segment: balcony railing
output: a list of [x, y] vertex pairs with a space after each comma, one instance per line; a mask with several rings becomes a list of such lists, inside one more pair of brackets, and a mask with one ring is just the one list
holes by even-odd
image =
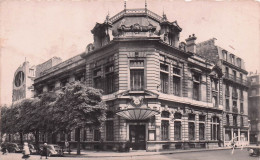
[[228, 106], [226, 106], [226, 111], [230, 111], [230, 107]]
[[224, 78], [234, 82], [236, 82], [240, 84], [246, 85], [247, 86], [248, 85], [248, 81], [246, 79], [242, 79], [233, 75], [234, 74], [230, 74], [225, 72], [224, 74]]
[[231, 96], [230, 95], [229, 89], [228, 92], [226, 89], [225, 94], [225, 96], [227, 97]]
[[232, 98], [233, 98], [237, 99], [238, 97], [238, 93], [236, 92], [232, 92]]
[[233, 107], [232, 110], [232, 112], [237, 113], [238, 113], [238, 108], [237, 107]]

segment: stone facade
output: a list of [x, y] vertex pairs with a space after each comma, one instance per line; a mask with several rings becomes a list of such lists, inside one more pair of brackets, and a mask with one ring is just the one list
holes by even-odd
[[250, 73], [250, 74], [248, 77], [249, 86], [248, 97], [249, 104], [248, 105], [248, 113], [250, 121], [250, 143], [254, 144], [257, 143], [259, 144], [260, 142], [260, 114], [259, 110], [260, 98], [260, 74], [258, 73], [252, 74], [254, 73]]
[[[225, 111], [225, 88], [226, 80], [222, 77], [224, 72], [219, 62], [218, 48], [213, 46], [211, 50], [202, 49], [202, 45], [196, 45], [196, 35], [190, 35], [185, 42], [178, 42], [181, 30], [176, 21], [170, 23], [164, 13], [162, 17], [146, 9], [126, 9], [111, 18], [107, 16], [104, 23], [97, 23], [91, 32], [94, 36], [94, 42], [88, 45], [85, 52], [50, 68], [41, 70], [34, 82], [36, 94], [51, 91], [56, 91], [68, 83], [78, 80], [85, 81], [87, 85], [104, 90], [103, 100], [108, 104], [107, 121], [101, 130], [86, 128], [80, 131], [74, 130], [69, 135], [57, 134], [57, 141], [61, 143], [67, 138], [73, 146], [79, 131], [83, 147], [90, 149], [99, 149], [101, 140], [105, 150], [117, 150], [125, 144], [136, 150], [140, 149], [150, 151], [169, 149], [204, 148], [221, 147], [225, 145], [226, 114], [230, 114], [230, 123], [234, 113]], [[246, 122], [247, 114], [244, 108], [244, 113], [236, 113], [237, 117], [243, 116]], [[232, 128], [237, 131], [248, 130], [246, 127]], [[209, 53], [215, 56], [212, 60], [205, 56]], [[46, 140], [46, 136], [42, 136], [41, 140]], [[247, 90], [244, 90], [244, 98]], [[245, 102], [244, 107], [248, 106]]]
[[232, 141], [234, 140], [237, 146], [248, 145], [249, 143], [249, 135], [248, 112], [248, 89], [247, 72], [245, 69], [245, 65], [243, 60], [235, 55], [220, 47], [215, 44], [216, 39], [214, 38], [207, 41], [197, 44], [197, 54], [202, 56], [213, 62], [215, 64], [219, 66], [222, 70], [223, 76], [219, 83], [220, 83], [220, 94], [221, 92], [220, 104], [223, 104], [224, 108], [223, 118], [224, 140], [224, 146], [230, 146]]

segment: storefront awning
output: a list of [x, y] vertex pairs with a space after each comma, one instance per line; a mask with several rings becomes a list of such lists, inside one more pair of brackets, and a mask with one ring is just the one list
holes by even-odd
[[115, 113], [118, 115], [125, 118], [125, 119], [132, 120], [143, 120], [151, 117], [155, 115], [161, 113], [157, 110], [155, 110], [147, 108], [127, 108], [129, 109], [120, 110], [117, 112]]

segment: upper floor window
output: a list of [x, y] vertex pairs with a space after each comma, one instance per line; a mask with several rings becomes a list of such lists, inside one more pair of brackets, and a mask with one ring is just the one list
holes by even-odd
[[237, 126], [237, 116], [235, 115], [233, 115], [233, 126]]
[[240, 125], [243, 126], [244, 126], [244, 122], [243, 117], [242, 115], [240, 118]]
[[240, 103], [240, 113], [243, 113], [244, 111], [243, 103]]
[[198, 100], [199, 100], [200, 94], [200, 75], [196, 74], [194, 74], [193, 77], [193, 99]]
[[212, 79], [211, 85], [212, 89], [212, 90], [217, 91], [218, 89], [218, 81], [216, 79]]
[[142, 60], [131, 60], [130, 63], [130, 86], [132, 91], [137, 91], [144, 90], [144, 61]]
[[241, 59], [239, 58], [237, 58], [237, 63], [238, 67], [242, 68], [241, 67]]
[[160, 80], [161, 92], [166, 93], [168, 93], [168, 86], [169, 88], [168, 83], [169, 79], [168, 74], [169, 76], [168, 69], [168, 65], [164, 64], [160, 64], [160, 71], [161, 69], [160, 76]]
[[99, 76], [101, 76], [102, 75], [101, 68], [94, 70], [93, 75], [94, 77]]
[[230, 95], [229, 86], [230, 85], [226, 84], [225, 89], [225, 96], [229, 97], [228, 96]]
[[35, 76], [35, 74], [34, 69], [29, 69], [29, 75], [33, 77]]
[[173, 94], [177, 96], [180, 96], [181, 82], [181, 70], [178, 68], [173, 67]]
[[226, 100], [226, 111], [230, 111], [230, 109], [229, 102], [230, 102], [228, 98]]
[[114, 79], [115, 79], [114, 74], [114, 66], [112, 65], [108, 66], [106, 66], [105, 69], [105, 89], [104, 87], [105, 93], [109, 94], [114, 92], [115, 88]]
[[230, 125], [230, 121], [229, 123], [230, 119], [229, 121], [229, 115], [227, 113], [226, 118], [226, 125]]
[[231, 63], [234, 64], [234, 55], [230, 55]]
[[222, 52], [223, 58], [223, 60], [227, 60], [227, 52], [223, 50]]
[[236, 79], [236, 72], [237, 71], [233, 70], [233, 77], [235, 81]]
[[212, 99], [213, 107], [217, 107], [218, 105], [217, 100], [217, 96], [213, 96]]

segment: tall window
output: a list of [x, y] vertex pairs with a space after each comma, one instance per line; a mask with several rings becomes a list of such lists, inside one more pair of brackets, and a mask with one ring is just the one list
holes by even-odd
[[244, 111], [243, 103], [240, 103], [240, 113], [243, 113]]
[[144, 61], [142, 60], [131, 60], [130, 63], [130, 80], [131, 90], [133, 91], [137, 91], [144, 90]]
[[229, 116], [227, 113], [226, 118], [226, 125], [229, 126], [230, 125]]
[[205, 115], [199, 115], [199, 139], [201, 140], [205, 140]]
[[232, 94], [232, 98], [237, 99], [238, 97], [237, 89], [234, 85], [233, 87]]
[[189, 120], [188, 127], [189, 136], [189, 140], [195, 140], [195, 114], [189, 114], [188, 119]]
[[174, 139], [177, 140], [181, 140], [181, 121], [182, 115], [179, 113], [175, 113], [174, 116], [175, 121], [174, 122]]
[[233, 126], [237, 126], [237, 116], [235, 115], [233, 115]]
[[101, 138], [101, 134], [100, 130], [96, 129], [94, 131], [94, 141], [99, 141]]
[[227, 52], [223, 50], [222, 52], [223, 58], [223, 60], [227, 60]]
[[179, 68], [175, 68], [174, 66], [173, 71], [173, 94], [177, 96], [180, 96], [181, 80], [181, 72]]
[[200, 94], [200, 75], [196, 74], [194, 74], [193, 79], [193, 99], [198, 100], [199, 100]]
[[226, 84], [225, 89], [225, 96], [229, 97], [230, 93], [229, 90], [229, 86], [230, 85]]
[[243, 89], [240, 89], [240, 100], [244, 100], [243, 91]]
[[167, 120], [162, 120], [161, 123], [161, 139], [164, 140], [168, 140], [169, 138], [169, 121]]
[[230, 102], [228, 98], [226, 100], [226, 111], [230, 111], [230, 109], [229, 102]]
[[160, 80], [161, 92], [164, 93], [168, 93], [168, 80], [169, 82], [168, 73], [168, 65], [164, 64], [160, 64], [160, 71], [161, 69], [160, 76]]
[[237, 58], [237, 64], [240, 69], [241, 67], [241, 59], [239, 58]]
[[105, 89], [105, 93], [106, 93], [108, 94], [113, 93], [115, 85], [114, 87], [114, 66], [112, 65], [108, 66], [105, 68], [105, 70], [106, 74], [104, 75], [106, 76], [105, 79], [106, 79], [105, 84], [106, 82]]
[[236, 75], [237, 77], [236, 73], [235, 69], [234, 71], [233, 69], [233, 79], [236, 80]]
[[211, 140], [219, 140], [220, 136], [220, 122], [218, 117], [213, 117], [211, 123]]
[[217, 96], [213, 96], [212, 99], [213, 107], [218, 107], [218, 105]]
[[101, 79], [102, 73], [101, 68], [94, 70], [93, 75], [94, 79], [93, 77], [94, 88], [101, 89], [102, 89], [102, 77]]
[[229, 68], [227, 66], [225, 69], [226, 77], [229, 77]]
[[243, 116], [241, 116], [240, 119], [240, 124], [242, 128], [244, 125]]
[[106, 140], [109, 141], [113, 141], [114, 139], [114, 133], [113, 130], [114, 132], [113, 121], [106, 121]]

